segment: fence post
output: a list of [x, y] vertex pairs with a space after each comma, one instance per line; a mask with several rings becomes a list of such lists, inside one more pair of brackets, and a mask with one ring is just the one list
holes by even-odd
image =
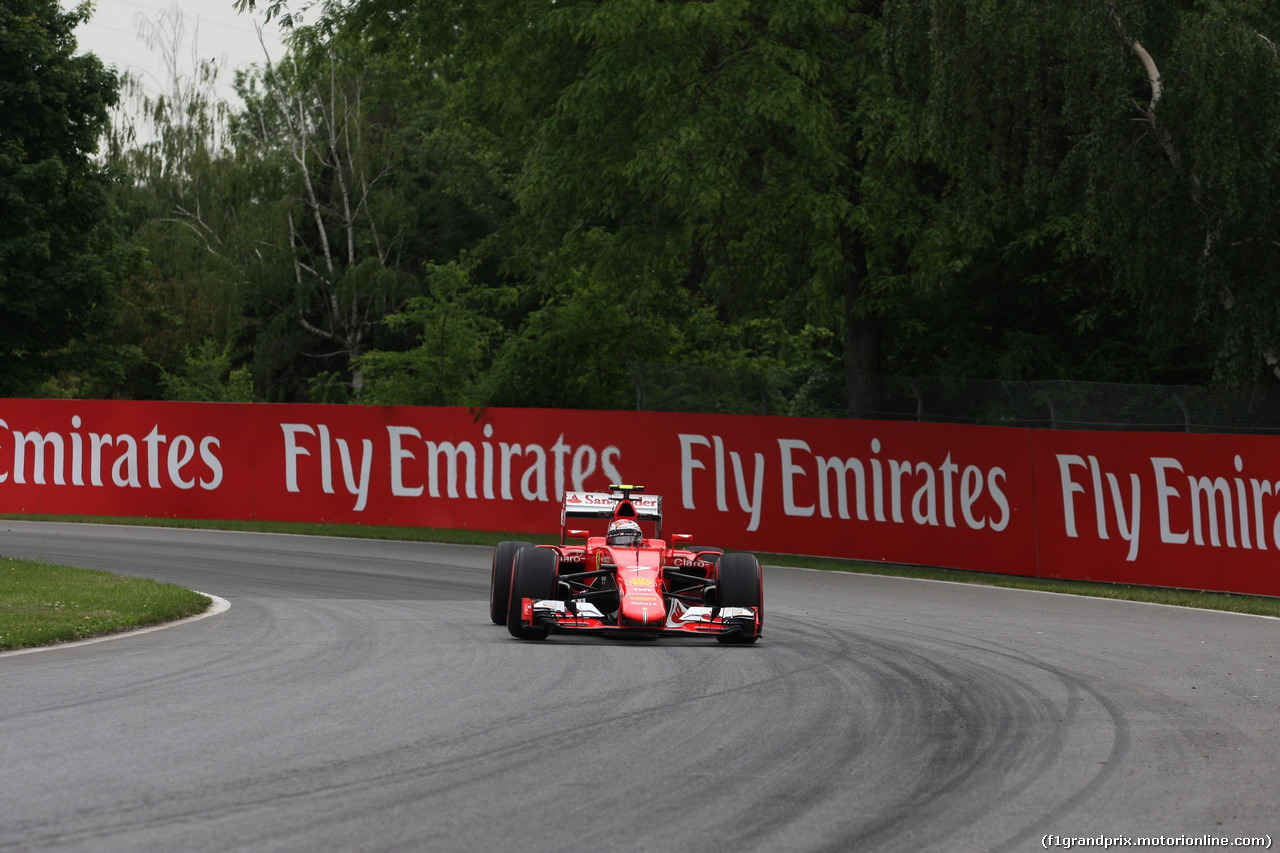
[[636, 363], [632, 363], [629, 367], [629, 373], [636, 387], [636, 396], [637, 400], [636, 407], [636, 411], [643, 411], [645, 403], [644, 383], [641, 369]]
[[914, 378], [908, 378], [908, 383], [916, 399], [917, 404], [916, 421], [921, 423], [923, 410], [923, 400]]
[[1171, 397], [1181, 411], [1184, 418], [1184, 433], [1190, 433], [1190, 418], [1189, 411], [1187, 407], [1176, 392], [1172, 392]]
[[757, 374], [753, 372], [750, 375], [757, 385], [761, 398], [761, 415], [768, 415], [768, 389], [763, 379]]
[[1036, 388], [1036, 394], [1040, 396], [1047, 404], [1049, 411], [1051, 424], [1051, 428], [1058, 429], [1058, 420], [1055, 407], [1051, 398], [1042, 390]]

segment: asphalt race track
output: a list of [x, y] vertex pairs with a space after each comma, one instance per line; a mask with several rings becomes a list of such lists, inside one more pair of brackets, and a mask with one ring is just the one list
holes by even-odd
[[0, 554], [141, 574], [189, 586], [231, 601], [226, 613], [162, 631], [0, 658], [0, 851], [920, 851], [1041, 850], [1043, 836], [1278, 836], [1280, 830], [1280, 620], [960, 585], [766, 568], [766, 636], [752, 647], [723, 647], [712, 641], [627, 641], [554, 635], [544, 643], [518, 643], [487, 618], [489, 548], [102, 526], [0, 522]]

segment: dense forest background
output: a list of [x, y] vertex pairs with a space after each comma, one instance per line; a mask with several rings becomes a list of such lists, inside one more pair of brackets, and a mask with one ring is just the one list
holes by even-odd
[[61, 12], [54, 0], [4, 0], [0, 31], [0, 395], [63, 397], [634, 408], [633, 364], [778, 377], [798, 388], [810, 377], [840, 376], [849, 413], [866, 408], [867, 378], [882, 374], [1220, 385], [1276, 384], [1280, 359], [1280, 0], [1028, 0], [704, 0], [523, 0], [240, 3], [247, 14], [281, 16], [292, 24], [288, 53], [236, 78], [241, 105], [219, 102], [207, 64], [149, 98], [90, 56], [76, 56], [74, 31], [89, 9]]

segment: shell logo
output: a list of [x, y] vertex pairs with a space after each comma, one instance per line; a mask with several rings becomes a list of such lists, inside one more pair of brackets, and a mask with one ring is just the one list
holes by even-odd
[[625, 581], [627, 587], [653, 587], [655, 583], [653, 579], [649, 578], [633, 578]]

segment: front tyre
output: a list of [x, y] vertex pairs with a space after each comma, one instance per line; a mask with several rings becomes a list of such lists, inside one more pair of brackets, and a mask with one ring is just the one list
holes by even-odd
[[558, 554], [550, 548], [524, 548], [516, 553], [511, 572], [511, 583], [506, 621], [509, 632], [513, 637], [529, 640], [544, 640], [552, 630], [550, 625], [525, 625], [522, 620], [524, 599], [546, 600], [555, 598], [558, 561]]
[[521, 548], [533, 547], [532, 543], [519, 541], [503, 541], [495, 548], [491, 573], [490, 610], [491, 619], [494, 624], [503, 624], [507, 621], [508, 599], [510, 595], [512, 566], [517, 553]]
[[718, 562], [718, 602], [720, 607], [731, 607], [758, 608], [758, 625], [757, 632], [737, 632], [717, 636], [721, 643], [745, 644], [755, 643], [763, 627], [764, 615], [762, 570], [756, 556], [746, 553], [734, 553], [722, 556]]

